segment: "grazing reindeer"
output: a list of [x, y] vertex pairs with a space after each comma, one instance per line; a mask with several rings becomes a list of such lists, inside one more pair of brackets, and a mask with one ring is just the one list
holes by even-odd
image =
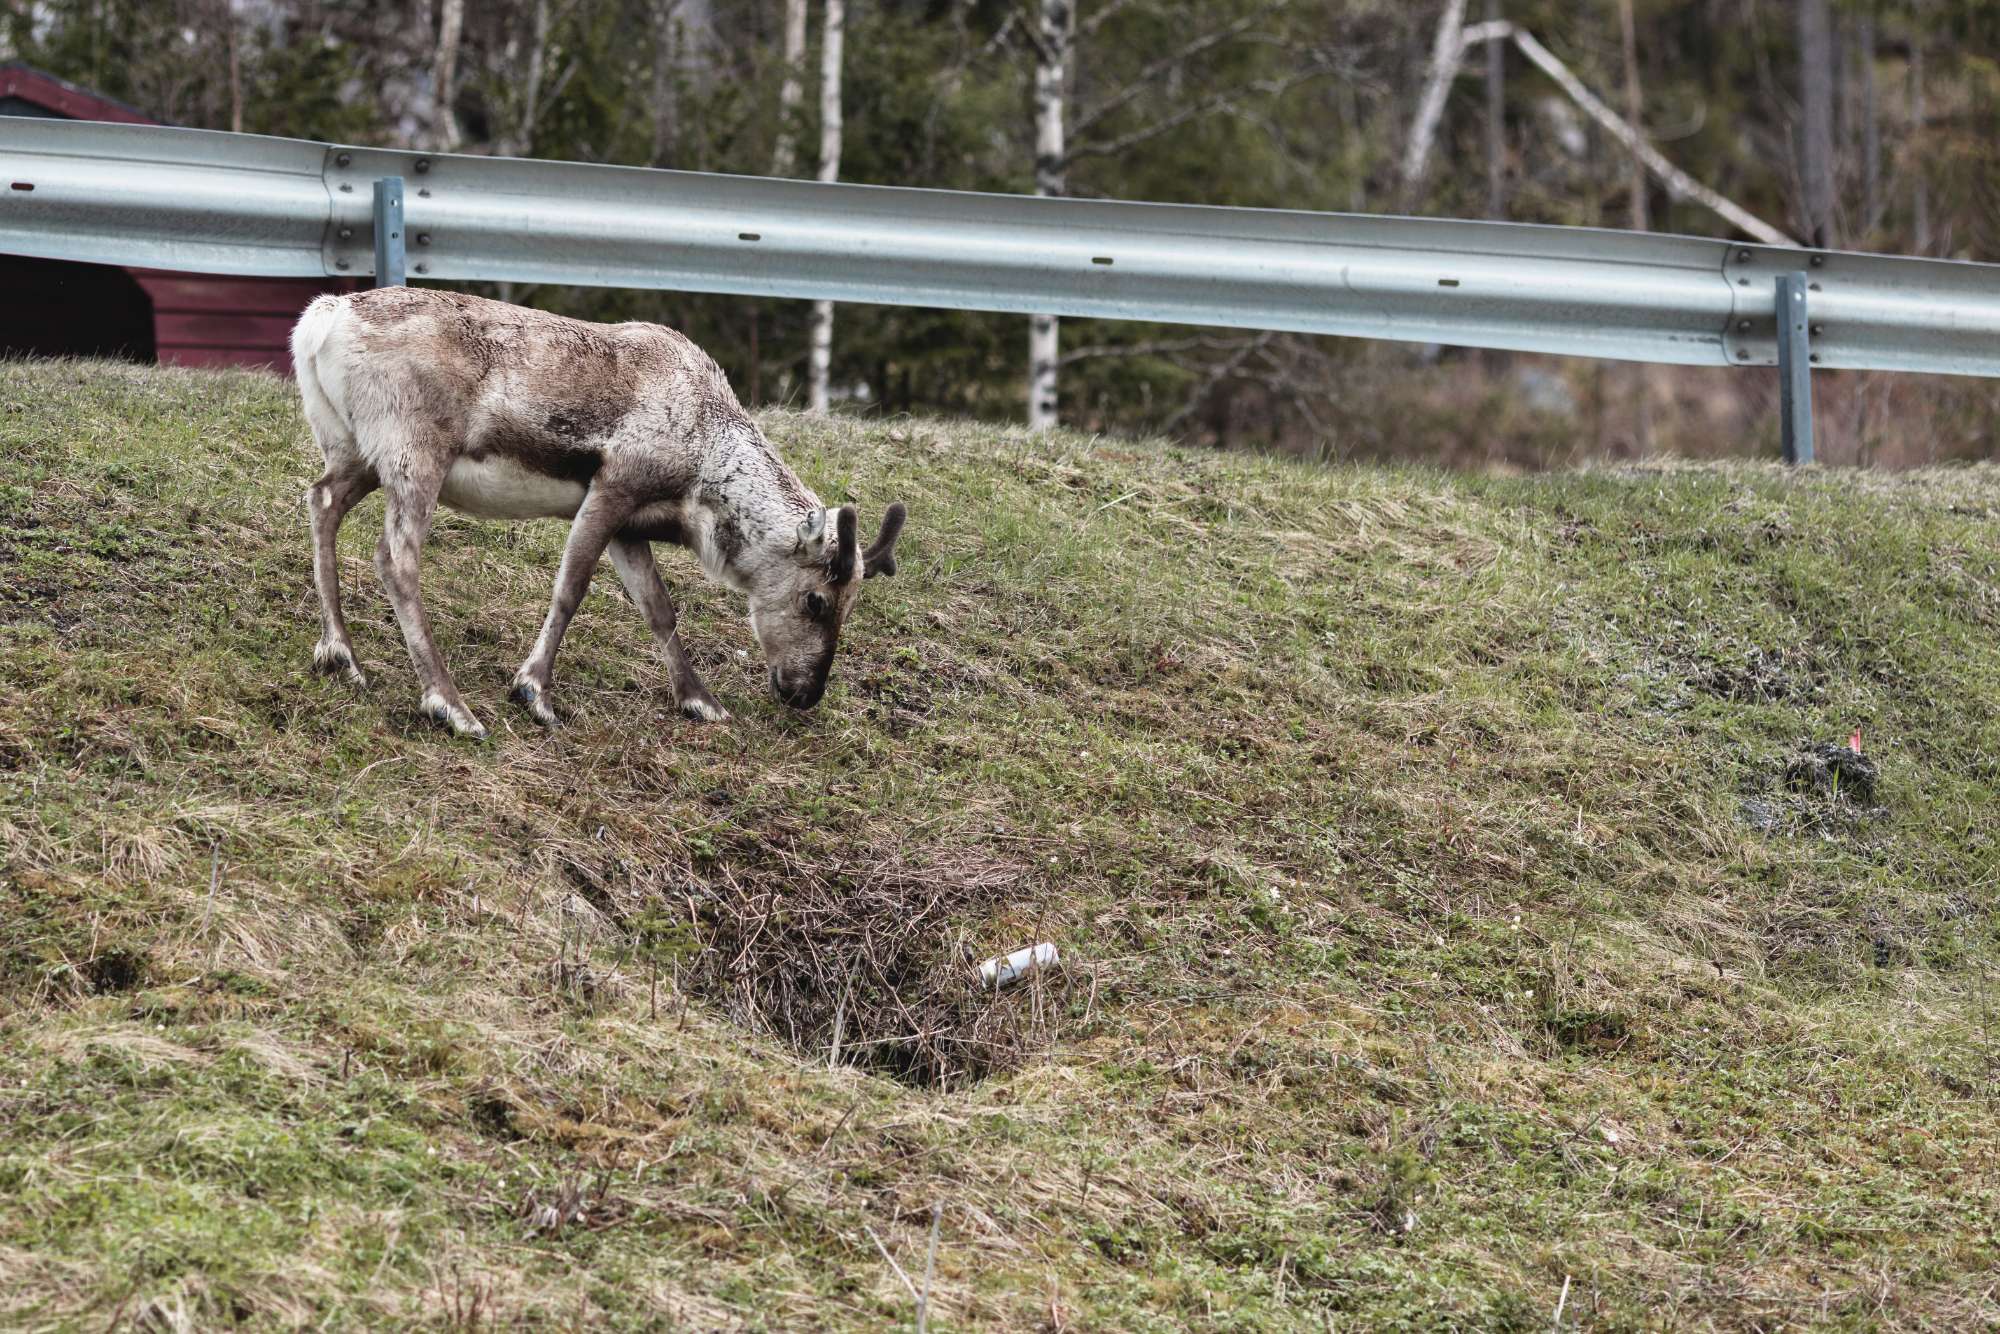
[[323, 625], [314, 664], [365, 685], [342, 615], [335, 552], [337, 531], [350, 508], [378, 486], [386, 492], [385, 531], [374, 557], [423, 689], [422, 710], [465, 736], [486, 734], [455, 688], [436, 647], [417, 587], [420, 552], [438, 501], [471, 515], [504, 519], [573, 517], [546, 620], [511, 692], [544, 725], [557, 721], [548, 701], [553, 658], [605, 549], [663, 649], [677, 706], [689, 718], [721, 722], [729, 716], [699, 679], [677, 635], [675, 608], [654, 564], [653, 540], [691, 547], [707, 575], [748, 596], [750, 624], [767, 661], [772, 694], [794, 708], [811, 709], [823, 694], [839, 634], [864, 578], [892, 574], [905, 507], [891, 504], [873, 545], [859, 548], [855, 508], [826, 509], [779, 458], [733, 394], [716, 364], [681, 334], [651, 324], [596, 325], [453, 292], [394, 287], [312, 301], [291, 334], [293, 358], [306, 414], [325, 461], [326, 473], [307, 491]]

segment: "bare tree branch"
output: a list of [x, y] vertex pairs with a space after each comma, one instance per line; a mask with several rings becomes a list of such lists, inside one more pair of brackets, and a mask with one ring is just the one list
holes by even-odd
[[[1520, 52], [1553, 80], [1577, 106], [1598, 123], [1659, 178], [1673, 196], [1702, 204], [1742, 231], [1769, 245], [1797, 247], [1800, 243], [1673, 165], [1633, 126], [1598, 99], [1565, 64], [1523, 28], [1503, 20], [1470, 25], [1461, 29], [1460, 53], [1477, 42], [1511, 39]], [[1408, 181], [1413, 164], [1419, 180], [1424, 164], [1405, 159], [1405, 176]]]
[[1273, 332], [1265, 332], [1251, 339], [1233, 355], [1211, 366], [1202, 383], [1190, 393], [1183, 406], [1161, 425], [1158, 432], [1163, 435], [1172, 435], [1186, 419], [1202, 405], [1217, 386], [1235, 374], [1248, 358], [1270, 344], [1278, 335]]
[[1183, 108], [1162, 120], [1108, 141], [1074, 144], [1064, 156], [1065, 167], [1082, 158], [1114, 156], [1199, 118], [1223, 110], [1234, 110], [1237, 100], [1249, 95], [1279, 96], [1302, 84], [1332, 72], [1320, 67], [1294, 73], [1278, 80], [1259, 80], [1229, 88]]
[[1219, 351], [1235, 351], [1248, 342], [1255, 341], [1254, 337], [1191, 337], [1182, 339], [1153, 340], [1126, 344], [1102, 344], [1073, 349], [1059, 357], [1059, 366], [1089, 359], [1123, 357], [1164, 356], [1182, 352], [1206, 350]]
[[1075, 118], [1072, 128], [1076, 134], [1082, 134], [1094, 124], [1128, 104], [1159, 78], [1196, 56], [1239, 35], [1265, 16], [1282, 6], [1283, 0], [1272, 0], [1220, 29], [1195, 38], [1177, 50], [1151, 62], [1126, 86]]
[[1131, 0], [1111, 0], [1102, 5], [1087, 19], [1077, 22], [1075, 26], [1076, 37], [1083, 38], [1091, 36], [1105, 23], [1127, 7]]

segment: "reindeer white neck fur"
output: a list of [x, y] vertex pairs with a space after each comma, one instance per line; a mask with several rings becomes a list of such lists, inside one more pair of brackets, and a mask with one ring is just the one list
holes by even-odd
[[790, 471], [740, 406], [716, 365], [678, 333], [651, 324], [593, 325], [453, 293], [393, 287], [312, 302], [292, 334], [293, 356], [306, 413], [326, 462], [326, 473], [308, 492], [323, 622], [315, 663], [362, 681], [341, 612], [333, 540], [352, 504], [379, 487], [387, 493], [385, 532], [375, 560], [424, 689], [423, 709], [463, 734], [485, 735], [443, 668], [417, 589], [417, 558], [436, 503], [491, 518], [573, 518], [550, 610], [534, 649], [515, 677], [514, 694], [544, 724], [556, 721], [547, 696], [554, 655], [599, 558], [605, 551], [666, 652], [677, 704], [689, 717], [718, 720], [728, 717], [694, 672], [678, 637], [676, 613], [655, 566], [650, 543], [663, 540], [691, 547], [708, 576], [744, 595], [777, 698], [807, 709], [822, 695], [840, 630], [865, 578], [893, 572], [904, 507], [890, 505], [875, 544], [861, 550], [854, 507], [827, 508]]

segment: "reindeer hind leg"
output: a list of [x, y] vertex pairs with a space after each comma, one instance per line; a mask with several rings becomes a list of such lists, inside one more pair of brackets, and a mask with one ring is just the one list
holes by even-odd
[[352, 507], [381, 484], [374, 470], [360, 454], [352, 433], [323, 390], [309, 362], [297, 368], [307, 419], [325, 462], [325, 474], [306, 490], [305, 499], [312, 533], [314, 581], [322, 612], [321, 635], [313, 651], [314, 666], [321, 671], [344, 673], [355, 685], [366, 686], [343, 616], [336, 545], [340, 527]]

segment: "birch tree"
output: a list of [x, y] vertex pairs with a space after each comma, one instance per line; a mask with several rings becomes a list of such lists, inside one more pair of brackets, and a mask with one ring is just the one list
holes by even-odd
[[1877, 26], [1872, 15], [1864, 15], [1857, 23], [1857, 43], [1859, 51], [1858, 81], [1860, 86], [1863, 181], [1863, 231], [1872, 234], [1882, 222], [1880, 105], [1876, 71]]
[[1927, 111], [1925, 95], [1925, 52], [1924, 33], [1920, 27], [1911, 32], [1907, 82], [1908, 116], [1911, 129], [1905, 152], [1908, 159], [1911, 188], [1911, 249], [1914, 254], [1927, 254], [1931, 248], [1931, 214], [1928, 188], [1921, 147], [1927, 126]]
[[1413, 205], [1427, 168], [1431, 147], [1452, 81], [1463, 59], [1466, 0], [1447, 0], [1438, 22], [1429, 67], [1407, 142], [1401, 173], [1405, 207]]
[[803, 98], [803, 75], [807, 30], [807, 0], [785, 0], [785, 13], [782, 56], [783, 70], [779, 99], [779, 120], [773, 155], [772, 174], [781, 177], [790, 176], [796, 168], [796, 133], [798, 110]]
[[432, 132], [437, 148], [448, 153], [460, 147], [462, 136], [454, 108], [456, 71], [465, 13], [464, 0], [441, 0], [439, 34], [433, 62], [433, 86], [434, 114]]
[[719, 43], [713, 0], [652, 0], [651, 17], [655, 46], [653, 64], [651, 158], [654, 164], [698, 168], [703, 155], [699, 142], [691, 151], [682, 131], [702, 126], [702, 120], [683, 116], [683, 91], [704, 94], [713, 84], [715, 60]]
[[[843, 131], [841, 100], [842, 60], [844, 36], [844, 0], [825, 0], [821, 69], [821, 134], [818, 179], [823, 182], [838, 181]], [[830, 410], [829, 382], [834, 312], [832, 301], [822, 300], [813, 302], [809, 332], [808, 385], [808, 411], [823, 415]]]
[[1800, 72], [1801, 119], [1799, 153], [1802, 217], [1807, 244], [1817, 248], [1834, 245], [1833, 108], [1833, 56], [1831, 22], [1828, 0], [1796, 0]]
[[[1487, 216], [1493, 219], [1502, 219], [1505, 213], [1504, 180], [1505, 45], [1499, 41], [1488, 41], [1485, 45], [1485, 148], [1487, 183]], [[1485, 0], [1484, 17], [1490, 25], [1502, 19], [1500, 0]]]
[[[1641, 133], [1643, 102], [1641, 91], [1633, 0], [1620, 0], [1621, 41], [1623, 58], [1626, 108], [1626, 119], [1635, 131]], [[1632, 230], [1648, 230], [1647, 177], [1645, 162], [1634, 152], [1630, 159], [1630, 213]]]
[[[1035, 194], [1040, 197], [1060, 197], [1065, 191], [1065, 142], [1064, 121], [1067, 64], [1073, 17], [1069, 0], [1040, 0], [1035, 37], [1036, 62], [1034, 88], [1036, 131]], [[1028, 427], [1039, 433], [1053, 429], [1057, 422], [1059, 335], [1059, 321], [1053, 314], [1031, 316], [1029, 339]]]

